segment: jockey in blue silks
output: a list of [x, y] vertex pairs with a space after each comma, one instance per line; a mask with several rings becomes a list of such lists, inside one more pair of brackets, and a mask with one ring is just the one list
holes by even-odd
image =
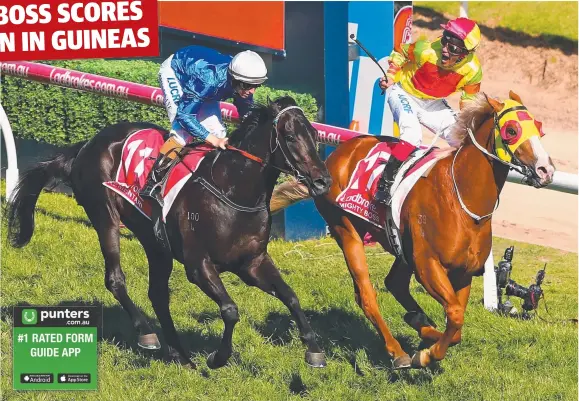
[[140, 193], [141, 197], [155, 200], [158, 204], [163, 205], [160, 190], [171, 160], [175, 158], [180, 149], [195, 138], [205, 141], [218, 148], [225, 149], [227, 144], [226, 131], [221, 119], [220, 101], [233, 97], [233, 103], [237, 107], [240, 117], [245, 116], [253, 103], [253, 93], [267, 78], [267, 69], [263, 60], [258, 54], [249, 50], [239, 53], [234, 57], [222, 54], [212, 49], [199, 46], [189, 46], [178, 51], [165, 60], [160, 67], [159, 76], [160, 85], [165, 98], [165, 105], [171, 124], [170, 136], [160, 149], [160, 153], [148, 177], [146, 184]]

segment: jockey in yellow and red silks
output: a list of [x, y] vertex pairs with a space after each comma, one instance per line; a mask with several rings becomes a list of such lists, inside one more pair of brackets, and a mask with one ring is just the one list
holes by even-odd
[[[456, 114], [444, 99], [451, 94], [461, 91], [460, 108], [479, 91], [482, 78], [482, 70], [479, 60], [474, 53], [481, 40], [480, 29], [474, 21], [466, 18], [457, 18], [441, 26], [444, 30], [442, 36], [434, 41], [420, 40], [414, 43], [401, 45], [401, 51], [394, 50], [390, 55], [387, 76], [380, 79], [379, 85], [383, 90], [391, 87], [388, 97], [388, 105], [399, 128], [400, 138], [418, 147], [422, 141], [421, 123], [434, 133], [445, 138], [456, 120]], [[396, 172], [402, 163], [394, 158], [386, 167], [378, 186], [376, 201], [389, 204], [388, 193]]]

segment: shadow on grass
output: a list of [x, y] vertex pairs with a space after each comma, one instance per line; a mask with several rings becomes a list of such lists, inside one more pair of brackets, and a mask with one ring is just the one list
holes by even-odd
[[291, 378], [289, 385], [289, 389], [292, 394], [301, 396], [302, 397], [306, 397], [309, 395], [307, 387], [304, 383], [300, 375], [296, 373], [294, 373]]
[[[102, 325], [96, 330], [99, 341], [104, 340], [114, 344], [119, 348], [129, 350], [139, 357], [133, 363], [138, 367], [149, 367], [151, 360], [169, 361], [166, 354], [167, 346], [157, 319], [147, 315], [139, 308], [160, 340], [162, 349], [158, 351], [150, 351], [137, 346], [137, 333], [133, 327], [126, 311], [120, 306], [104, 306], [100, 301], [90, 302], [80, 300], [78, 301], [63, 301], [56, 305], [46, 305], [48, 306], [75, 307], [92, 306], [102, 307]], [[178, 330], [179, 339], [184, 347], [193, 358], [197, 354], [208, 354], [218, 348], [221, 339], [219, 337], [202, 335], [200, 331], [190, 330], [184, 331]], [[28, 303], [20, 303], [10, 306], [1, 306], [0, 311], [2, 321], [7, 322], [14, 319], [13, 312], [13, 306], [35, 306]]]
[[[391, 360], [377, 334], [367, 326], [363, 318], [354, 314], [337, 309], [332, 309], [322, 313], [309, 311], [306, 315], [318, 337], [318, 342], [328, 355], [345, 355], [357, 375], [365, 377], [364, 361], [357, 360], [357, 351], [364, 350], [371, 365], [380, 370], [387, 371], [387, 380], [392, 383], [400, 381], [410, 384], [419, 384], [431, 383], [434, 377], [444, 372], [438, 364], [426, 369], [395, 371], [391, 369]], [[126, 312], [119, 306], [104, 306], [101, 302], [71, 301], [61, 301], [57, 306], [102, 306], [102, 325], [98, 330], [99, 341], [106, 340], [121, 349], [129, 350], [136, 356], [132, 362], [134, 366], [143, 368], [150, 367], [151, 361], [156, 360], [170, 363], [166, 354], [167, 347], [157, 320], [145, 315], [155, 333], [159, 336], [162, 346], [162, 351], [146, 351], [136, 344], [137, 335]], [[275, 344], [280, 345], [291, 342], [292, 321], [289, 316], [271, 312], [264, 323], [253, 325], [261, 335], [271, 340]], [[197, 354], [206, 355], [218, 348], [221, 338], [216, 336], [206, 336], [195, 330], [179, 331], [179, 339], [192, 358]], [[295, 373], [288, 384], [290, 393], [304, 397], [308, 397], [308, 389], [299, 374]], [[13, 306], [34, 306], [27, 303], [20, 303], [0, 308], [1, 318], [5, 323], [14, 319]], [[410, 337], [402, 335], [396, 337], [404, 349], [411, 354], [413, 353]], [[195, 317], [200, 322], [207, 322], [217, 318], [213, 313], [203, 312]], [[261, 371], [259, 367], [240, 361], [244, 369], [256, 375]], [[199, 372], [205, 377], [209, 377], [207, 369], [203, 366], [198, 366]]]
[[[89, 228], [94, 228], [89, 219], [88, 218], [84, 218], [65, 216], [58, 214], [40, 207], [36, 207], [36, 212], [45, 216], [56, 220], [62, 222], [70, 222], [82, 225]], [[126, 232], [120, 231], [120, 237], [128, 239], [136, 239], [136, 236], [131, 232]]]
[[[565, 55], [574, 55], [578, 54], [578, 42], [568, 38], [557, 35], [544, 34], [536, 36], [502, 27], [489, 27], [477, 22], [482, 34], [490, 40], [495, 40], [514, 45], [523, 47], [530, 46], [544, 48], [555, 48], [560, 49]], [[423, 16], [431, 19], [430, 21], [418, 20], [412, 22], [416, 26], [433, 30], [441, 30], [440, 24], [444, 24], [449, 21], [442, 13], [426, 8], [414, 6], [414, 12]]]
[[[357, 375], [363, 376], [364, 372], [359, 366], [361, 361], [357, 361], [357, 353], [362, 350], [366, 353], [368, 360], [372, 366], [391, 370], [392, 360], [385, 350], [384, 344], [376, 331], [369, 327], [363, 315], [332, 308], [324, 312], [306, 311], [306, 315], [317, 337], [318, 343], [328, 355], [345, 354]], [[255, 329], [272, 344], [280, 346], [291, 342], [297, 328], [290, 315], [276, 312], [271, 312], [263, 323], [254, 323]], [[411, 374], [401, 371], [392, 371], [389, 378], [391, 382], [402, 380], [409, 383], [419, 381], [430, 381], [433, 373], [438, 374], [442, 372], [441, 368], [435, 365], [430, 369], [423, 371], [415, 371]], [[425, 344], [421, 343], [418, 348], [414, 347], [414, 339], [406, 335], [397, 335], [396, 338], [404, 350], [412, 356], [417, 349], [422, 349]], [[294, 388], [300, 388], [296, 381], [292, 381]]]

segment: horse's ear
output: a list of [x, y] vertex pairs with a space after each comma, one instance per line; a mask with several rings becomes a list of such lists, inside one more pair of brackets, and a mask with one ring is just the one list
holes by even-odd
[[504, 108], [505, 104], [498, 101], [494, 99], [489, 97], [485, 94], [486, 100], [497, 113], [501, 111]]
[[268, 109], [273, 111], [274, 114], [276, 114], [280, 111], [279, 110], [278, 106], [268, 95], [266, 96]]
[[511, 90], [510, 92], [509, 90], [509, 97], [510, 99], [515, 101], [521, 104], [523, 104], [523, 103], [519, 95], [518, 95]]

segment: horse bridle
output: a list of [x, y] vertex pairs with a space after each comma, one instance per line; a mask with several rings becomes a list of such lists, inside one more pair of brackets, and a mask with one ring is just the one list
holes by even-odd
[[[500, 159], [496, 153], [496, 142], [494, 130], [500, 131], [499, 120], [507, 113], [518, 110], [527, 110], [527, 107], [521, 105], [512, 107], [503, 111], [499, 114], [495, 111], [493, 114], [494, 123], [491, 129], [490, 134], [494, 142], [492, 146], [493, 152], [489, 152], [477, 142], [471, 128], [467, 126], [467, 131], [472, 142], [477, 149], [487, 156], [518, 172], [524, 176], [523, 183], [531, 183], [538, 180], [539, 178], [535, 171], [522, 163], [518, 157], [510, 149], [505, 140], [501, 137], [506, 149], [513, 161], [512, 163]], [[497, 198], [494, 210], [488, 214], [480, 216], [470, 211], [461, 198], [454, 175], [454, 165], [458, 154], [464, 145], [463, 145], [456, 152], [451, 165], [451, 174], [455, 190], [460, 204], [463, 210], [471, 217], [478, 222], [487, 217], [490, 217], [498, 207], [501, 198]]]
[[[524, 176], [523, 181], [525, 183], [533, 183], [533, 181], [537, 182], [540, 178], [536, 172], [531, 168], [523, 164], [517, 156], [510, 149], [508, 145], [501, 136], [501, 139], [505, 145], [505, 149], [510, 156], [514, 163], [509, 163], [505, 162], [502, 164], [507, 164], [510, 168], [518, 172]], [[519, 106], [515, 106], [501, 112], [498, 116], [496, 112], [494, 114], [494, 128], [500, 131], [499, 122], [503, 115], [507, 114], [509, 112], [519, 110], [528, 110], [525, 106], [521, 105]], [[495, 151], [496, 156], [496, 146], [492, 146]], [[499, 161], [503, 162], [500, 158]]]
[[[290, 161], [279, 142], [279, 133], [277, 127], [280, 116], [287, 111], [294, 109], [300, 110], [303, 114], [303, 110], [298, 106], [290, 106], [281, 110], [275, 117], [272, 124], [273, 128], [272, 133], [276, 133], [270, 136], [270, 151], [272, 155], [279, 148], [284, 158], [285, 164], [289, 166], [290, 170], [279, 167], [263, 160], [263, 159], [248, 152], [228, 144], [227, 149], [236, 151], [238, 152], [247, 158], [257, 162], [264, 166], [270, 165], [272, 167], [284, 173], [292, 175], [300, 182], [306, 181], [306, 177], [301, 174], [297, 168]], [[272, 145], [272, 139], [275, 135], [275, 145]], [[215, 159], [217, 159], [218, 155]]]
[[[496, 152], [496, 141], [493, 145], [493, 153], [490, 153], [477, 142], [471, 129], [467, 128], [470, 137], [474, 145], [482, 152], [486, 155], [509, 167], [509, 168], [518, 172], [525, 177], [526, 180], [536, 180], [540, 178], [533, 169], [525, 166], [515, 154], [510, 149], [508, 145], [502, 137], [501, 138], [508, 154], [512, 157], [513, 163], [507, 162], [499, 158]], [[508, 109], [504, 110], [499, 114], [495, 112], [493, 113], [494, 125], [491, 129], [491, 134], [494, 139], [493, 130], [500, 131], [499, 121], [504, 115], [510, 112], [520, 110], [528, 110], [525, 106], [522, 105], [518, 106], [514, 106]]]
[[292, 109], [297, 109], [304, 113], [302, 109], [298, 106], [290, 106], [281, 110], [276, 116], [273, 121], [273, 125], [275, 134], [275, 147], [273, 147], [271, 141], [271, 136], [270, 139], [270, 152], [273, 157], [274, 152], [279, 148], [284, 158], [285, 164], [290, 167], [291, 171], [278, 167], [272, 164], [271, 166], [286, 174], [290, 174], [294, 176], [298, 182], [306, 182], [306, 177], [302, 174], [297, 169], [290, 161], [279, 142], [278, 122], [281, 115], [285, 112]]
[[[268, 165], [278, 170], [287, 174], [291, 174], [300, 182], [306, 181], [306, 177], [301, 174], [290, 161], [279, 142], [277, 125], [281, 115], [287, 111], [293, 109], [297, 109], [304, 112], [299, 106], [290, 106], [281, 110], [275, 117], [273, 121], [273, 128], [271, 133], [275, 133], [275, 148], [272, 144], [272, 134], [269, 141], [270, 149], [272, 155], [278, 147], [283, 154], [285, 163], [290, 167], [291, 171], [286, 169], [281, 168], [273, 164], [263, 160], [263, 159], [248, 152], [233, 146], [227, 144], [227, 149], [239, 152], [245, 157], [259, 163], [264, 167]], [[249, 212], [258, 212], [268, 209], [264, 199], [256, 207], [248, 207], [237, 204], [228, 198], [223, 191], [202, 177], [196, 177], [193, 181], [201, 184], [218, 198], [228, 206], [238, 211]], [[220, 150], [214, 159], [210, 170], [211, 174], [211, 181], [216, 182], [213, 178], [213, 170], [215, 163], [221, 154]]]

